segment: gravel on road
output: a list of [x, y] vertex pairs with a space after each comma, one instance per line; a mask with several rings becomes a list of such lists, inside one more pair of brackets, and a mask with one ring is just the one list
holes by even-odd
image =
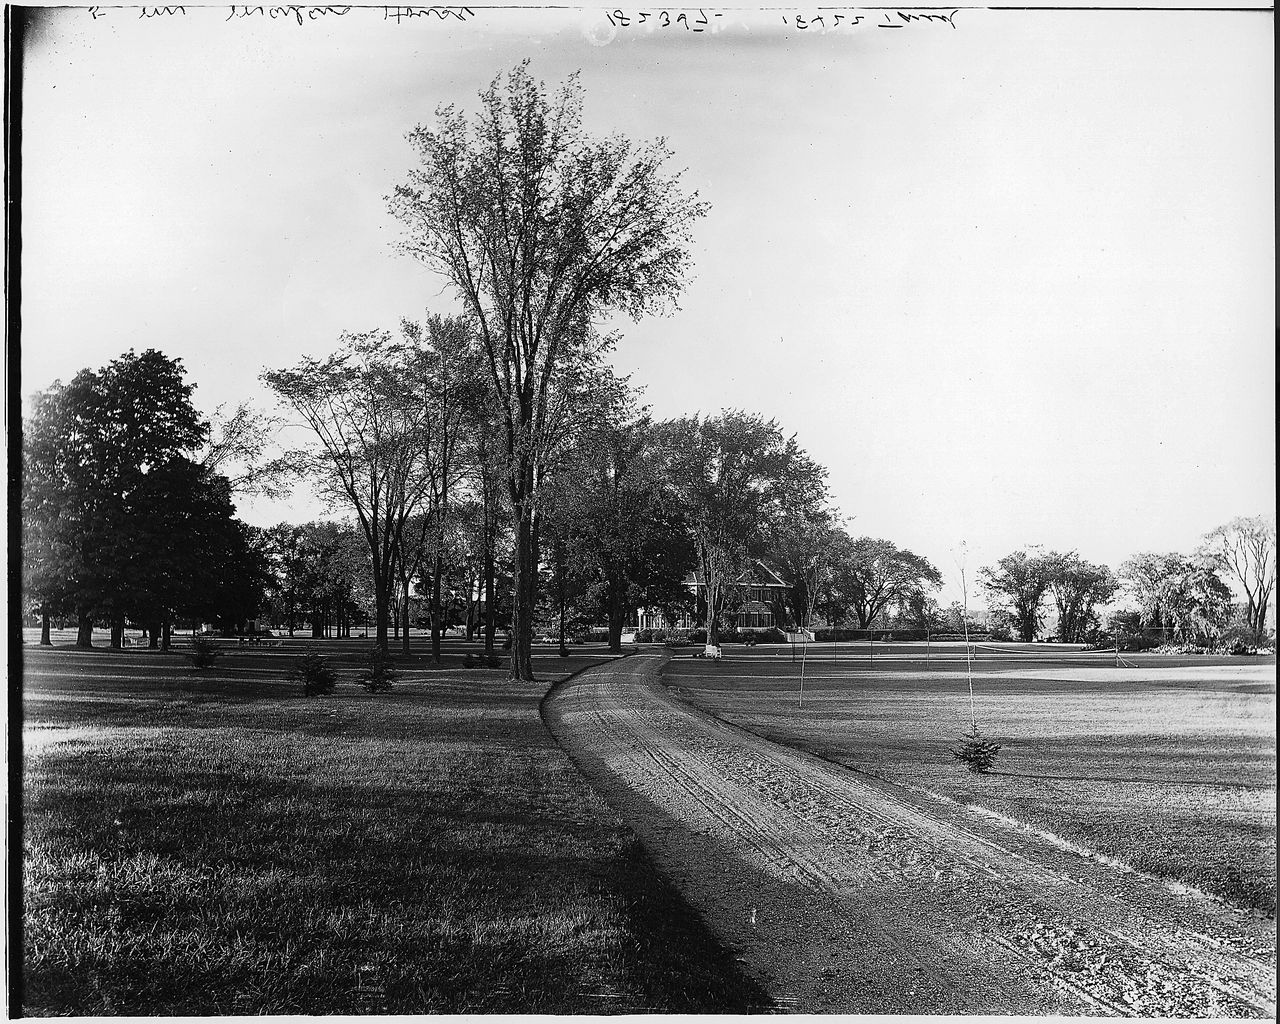
[[637, 833], [655, 861], [773, 997], [778, 1009], [796, 1012], [1090, 1014], [1154, 1017], [1275, 1017], [1276, 924], [1060, 848], [1026, 828], [869, 777], [749, 733], [678, 701], [660, 683], [663, 654], [642, 654], [592, 669], [554, 687], [542, 705], [545, 723], [586, 775]]

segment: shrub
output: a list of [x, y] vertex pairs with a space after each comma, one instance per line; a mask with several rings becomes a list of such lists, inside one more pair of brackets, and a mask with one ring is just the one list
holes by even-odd
[[188, 656], [195, 668], [200, 669], [212, 667], [220, 655], [220, 651], [213, 642], [203, 635], [195, 634], [192, 639], [191, 652]]
[[336, 683], [336, 676], [328, 666], [324, 657], [314, 653], [308, 653], [295, 659], [289, 675], [290, 680], [302, 683], [304, 696], [332, 693]]
[[396, 668], [390, 655], [383, 649], [375, 646], [370, 653], [367, 667], [363, 669], [360, 675], [361, 684], [369, 693], [388, 692], [392, 689], [396, 675]]
[[1232, 655], [1246, 655], [1257, 654], [1261, 650], [1274, 647], [1274, 637], [1267, 631], [1255, 630], [1242, 623], [1236, 623], [1229, 627], [1219, 639], [1219, 648], [1224, 653]]
[[500, 668], [503, 663], [503, 659], [499, 656], [495, 654], [484, 655], [483, 663], [486, 667], [493, 668]]
[[464, 668], [471, 668], [475, 667], [476, 661], [472, 654], [468, 653], [463, 656], [462, 664]]
[[985, 773], [992, 768], [1001, 745], [983, 738], [976, 725], [962, 737], [960, 745], [951, 751], [954, 757], [965, 763], [970, 772]]
[[671, 636], [665, 640], [665, 646], [671, 648], [676, 648], [689, 646], [690, 642], [685, 638], [677, 636]]

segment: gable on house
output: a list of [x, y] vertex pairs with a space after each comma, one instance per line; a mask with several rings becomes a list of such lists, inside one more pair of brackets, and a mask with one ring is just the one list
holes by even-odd
[[[784, 598], [789, 586], [779, 574], [762, 561], [757, 558], [737, 580], [726, 588], [730, 591], [729, 609], [725, 614], [725, 622], [741, 629], [766, 629], [775, 626], [774, 605]], [[663, 629], [668, 626], [659, 610], [648, 608], [640, 608], [637, 617], [639, 628]], [[684, 586], [694, 597], [705, 601], [705, 584], [701, 573], [697, 569], [686, 576]], [[675, 629], [691, 629], [696, 626], [691, 615], [686, 612], [675, 625]]]

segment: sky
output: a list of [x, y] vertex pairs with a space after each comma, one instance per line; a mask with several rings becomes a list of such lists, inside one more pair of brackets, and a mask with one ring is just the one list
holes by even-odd
[[[580, 69], [590, 131], [667, 140], [684, 185], [712, 206], [694, 229], [694, 272], [673, 315], [607, 324], [621, 332], [613, 363], [640, 385], [656, 417], [739, 408], [772, 417], [829, 471], [830, 494], [855, 533], [888, 538], [930, 558], [947, 577], [944, 600], [957, 599], [960, 544], [968, 573], [1030, 543], [1116, 566], [1137, 551], [1193, 550], [1202, 534], [1233, 516], [1275, 512], [1273, 15], [1269, 12], [957, 10], [949, 19], [878, 28], [889, 13], [834, 9], [802, 31], [817, 8], [699, 9], [663, 28], [657, 9], [591, 10], [458, 9], [459, 16], [394, 19], [380, 6], [321, 16], [264, 9], [190, 7], [153, 19], [134, 8], [52, 9], [37, 19], [24, 57], [21, 386], [23, 396], [132, 349], [157, 348], [184, 361], [203, 412], [247, 398], [270, 404], [257, 375], [333, 349], [339, 335], [457, 308], [446, 284], [394, 248], [402, 232], [384, 201], [414, 162], [405, 135], [446, 102], [474, 110], [477, 92], [524, 57], [549, 85]], [[243, 518], [258, 524], [314, 518], [321, 508], [305, 487], [285, 502], [241, 503]]]

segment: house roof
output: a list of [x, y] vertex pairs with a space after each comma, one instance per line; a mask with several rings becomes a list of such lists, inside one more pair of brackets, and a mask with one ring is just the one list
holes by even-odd
[[[735, 580], [733, 586], [756, 586], [785, 588], [789, 586], [782, 577], [760, 560], [755, 560], [750, 568]], [[694, 570], [685, 579], [685, 586], [702, 586], [704, 582], [700, 570]]]

